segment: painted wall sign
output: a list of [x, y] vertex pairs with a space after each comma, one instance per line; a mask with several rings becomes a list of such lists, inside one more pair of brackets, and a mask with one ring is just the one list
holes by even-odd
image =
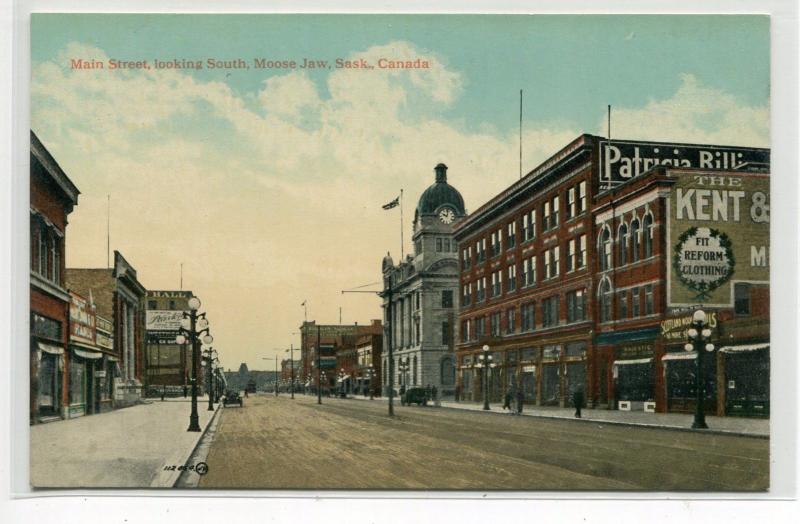
[[668, 307], [687, 307], [699, 305], [718, 307], [733, 307], [733, 282], [769, 283], [769, 236], [770, 208], [769, 175], [756, 173], [712, 173], [669, 171], [668, 175], [676, 179], [669, 193], [668, 244], [671, 260], [668, 276]]
[[151, 331], [178, 331], [183, 315], [183, 311], [157, 310], [148, 310], [146, 313], [146, 330]]
[[70, 291], [70, 339], [85, 342], [91, 344], [95, 344], [95, 332], [96, 316], [92, 307], [86, 299]]
[[147, 291], [147, 298], [183, 298], [190, 299], [193, 295], [191, 291], [161, 291], [156, 290], [152, 291]]
[[356, 334], [356, 326], [325, 325], [316, 326], [310, 325], [312, 326], [305, 326], [304, 328], [306, 336], [314, 338], [313, 337], [317, 335], [317, 331], [319, 328], [319, 333], [321, 337], [331, 337]]
[[616, 360], [628, 360], [642, 358], [652, 357], [654, 353], [654, 348], [652, 343], [640, 343], [638, 344], [634, 344], [619, 346], [616, 349]]
[[600, 142], [600, 181], [615, 184], [620, 183], [642, 174], [654, 167], [662, 165], [675, 167], [748, 171], [768, 169], [770, 161], [770, 150], [764, 149], [683, 144], [657, 143], [613, 140]]

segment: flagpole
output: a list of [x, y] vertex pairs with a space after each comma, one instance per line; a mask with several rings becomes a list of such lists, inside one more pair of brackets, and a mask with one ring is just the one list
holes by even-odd
[[401, 187], [400, 198], [400, 224], [401, 246], [401, 254], [400, 263], [402, 263], [404, 259], [404, 247], [403, 224], [403, 190]]

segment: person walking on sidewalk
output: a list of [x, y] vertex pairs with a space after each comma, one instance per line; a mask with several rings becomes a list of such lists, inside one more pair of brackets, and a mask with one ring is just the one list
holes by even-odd
[[521, 387], [517, 389], [516, 397], [517, 405], [517, 415], [521, 415], [523, 410], [524, 396], [524, 392], [522, 388]]
[[576, 410], [575, 413], [575, 418], [580, 418], [582, 417], [581, 413], [581, 409], [584, 399], [583, 391], [580, 387], [574, 391], [572, 400]]
[[512, 410], [511, 403], [514, 396], [513, 392], [510, 388], [506, 393], [504, 399], [503, 409], [506, 410], [507, 408], [510, 412]]

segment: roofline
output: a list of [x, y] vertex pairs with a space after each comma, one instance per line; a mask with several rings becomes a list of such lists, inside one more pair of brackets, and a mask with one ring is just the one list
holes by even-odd
[[33, 130], [30, 131], [31, 143], [31, 152], [48, 173], [70, 200], [73, 205], [77, 205], [80, 192], [73, 182], [72, 182], [37, 136]]

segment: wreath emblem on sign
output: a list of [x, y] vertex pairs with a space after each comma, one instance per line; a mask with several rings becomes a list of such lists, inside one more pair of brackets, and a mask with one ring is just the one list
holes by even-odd
[[686, 277], [681, 269], [680, 261], [685, 242], [698, 234], [698, 227], [691, 227], [679, 236], [678, 241], [674, 248], [674, 254], [672, 264], [675, 272], [681, 282], [690, 289], [698, 293], [695, 298], [700, 301], [707, 299], [713, 291], [729, 280], [734, 275], [736, 262], [732, 249], [732, 244], [727, 234], [716, 229], [712, 228], [708, 228], [710, 232], [709, 238], [714, 238], [718, 240], [720, 248], [723, 249], [727, 258], [729, 267], [727, 272], [714, 280], [706, 282], [700, 282], [692, 280]]

